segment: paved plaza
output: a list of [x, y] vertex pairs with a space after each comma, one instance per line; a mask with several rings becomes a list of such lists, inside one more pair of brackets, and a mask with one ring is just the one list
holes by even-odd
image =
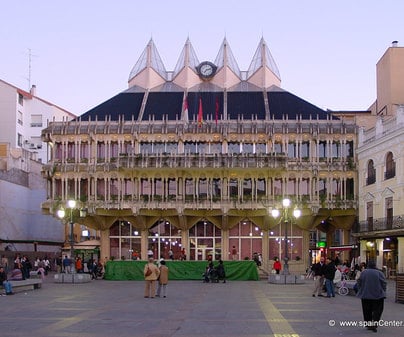
[[[213, 284], [205, 284], [200, 281], [170, 281], [167, 290], [167, 298], [143, 298], [144, 285], [143, 281], [113, 281], [97, 280], [83, 284], [62, 284], [54, 283], [50, 274], [41, 289], [1, 297], [0, 336], [5, 337], [25, 336], [42, 337], [101, 337], [105, 336], [130, 337], [236, 337], [291, 336], [295, 337], [332, 336], [365, 336], [378, 335], [398, 337], [404, 335], [404, 327], [380, 327], [377, 334], [362, 327], [340, 326], [344, 324], [360, 324], [362, 317], [359, 298], [352, 296], [329, 298], [312, 297], [312, 281], [308, 280], [304, 285], [284, 285], [270, 284], [265, 281], [242, 281]], [[404, 304], [394, 302], [395, 288], [394, 281], [389, 281], [388, 298], [385, 303], [383, 318], [385, 324], [404, 325]]]

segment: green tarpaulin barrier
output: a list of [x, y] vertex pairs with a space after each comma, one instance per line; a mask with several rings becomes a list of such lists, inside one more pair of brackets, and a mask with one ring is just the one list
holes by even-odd
[[[105, 276], [105, 280], [144, 280], [143, 271], [146, 261], [108, 261], [106, 265]], [[202, 276], [208, 263], [207, 261], [166, 261], [166, 264], [169, 269], [169, 280], [202, 280]], [[255, 261], [224, 261], [224, 265], [226, 274], [226, 279], [229, 280], [245, 281], [250, 280], [259, 280], [258, 270]], [[215, 261], [213, 265], [217, 266], [219, 262]]]

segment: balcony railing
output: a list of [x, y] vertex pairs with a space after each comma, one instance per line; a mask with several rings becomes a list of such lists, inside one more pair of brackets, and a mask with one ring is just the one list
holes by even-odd
[[238, 154], [168, 154], [164, 153], [158, 154], [132, 154], [120, 153], [119, 156], [111, 158], [78, 158], [61, 160], [59, 159], [49, 163], [43, 167], [43, 172], [44, 176], [51, 176], [51, 173], [60, 172], [106, 172], [131, 169], [173, 168], [199, 168], [203, 169], [208, 168], [243, 168], [247, 169], [262, 168], [281, 169], [302, 170], [325, 170], [327, 169], [350, 170], [349, 163], [344, 157], [337, 160], [321, 162], [311, 161], [307, 161], [298, 158], [290, 159], [284, 153], [252, 154], [248, 153]]
[[404, 229], [404, 216], [402, 215], [397, 215], [399, 216], [380, 218], [371, 220], [361, 221], [357, 229], [357, 232], [370, 232], [388, 230], [400, 229]]

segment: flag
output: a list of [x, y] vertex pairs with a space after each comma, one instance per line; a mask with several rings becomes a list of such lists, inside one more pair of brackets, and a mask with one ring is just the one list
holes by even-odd
[[183, 120], [187, 122], [188, 122], [189, 118], [188, 120], [188, 104], [187, 97], [185, 97], [183, 105]]
[[219, 101], [218, 97], [216, 97], [215, 108], [215, 120], [216, 126], [218, 121], [219, 107]]
[[201, 127], [202, 127], [203, 120], [203, 116], [202, 103], [201, 97], [199, 98], [199, 102], [198, 119], [198, 126]]

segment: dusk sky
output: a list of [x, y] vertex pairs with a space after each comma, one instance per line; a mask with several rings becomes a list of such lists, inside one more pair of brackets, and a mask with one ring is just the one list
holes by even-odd
[[[1, 46], [0, 79], [25, 90], [29, 90], [29, 81], [37, 86], [37, 95], [77, 115], [81, 114], [126, 89], [129, 74], [148, 42], [152, 37], [167, 70], [173, 70], [188, 36], [200, 61], [214, 61], [225, 36], [241, 70], [247, 70], [260, 40], [264, 38], [280, 71], [282, 82], [282, 88], [324, 109], [341, 110], [366, 110], [376, 98], [376, 64], [393, 40], [398, 40], [398, 46], [404, 46], [404, 1], [395, 0], [286, 1], [263, 0], [237, 1], [223, 0], [187, 1], [183, 0], [117, 1], [92, 0], [86, 1], [16, 1], [3, 2], [0, 13], [0, 36]], [[29, 71], [29, 50], [31, 50], [31, 71]]]

